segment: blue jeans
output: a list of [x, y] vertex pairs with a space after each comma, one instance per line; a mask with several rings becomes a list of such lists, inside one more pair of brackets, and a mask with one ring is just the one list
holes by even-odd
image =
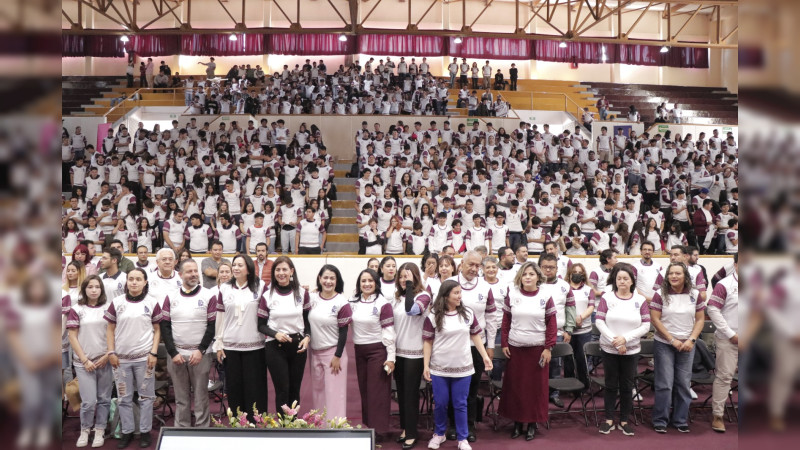
[[[553, 358], [549, 364], [549, 379], [559, 379], [563, 377], [562, 372], [563, 358]], [[549, 396], [551, 399], [559, 396], [559, 390], [551, 390]], [[563, 336], [557, 336], [557, 343], [563, 342], [564, 340]]]
[[112, 392], [113, 378], [111, 366], [107, 364], [102, 368], [97, 369], [91, 373], [85, 370], [83, 366], [75, 364], [75, 370], [80, 388], [81, 400], [80, 417], [81, 429], [89, 429], [94, 428], [98, 430], [105, 430], [108, 421], [110, 409], [110, 401]]
[[672, 426], [687, 426], [689, 407], [691, 400], [690, 387], [694, 354], [694, 349], [690, 352], [680, 352], [670, 345], [655, 340], [654, 345], [655, 392], [655, 400], [652, 416], [654, 426], [666, 426], [670, 417], [670, 405], [672, 408]]
[[122, 433], [127, 434], [133, 433], [135, 429], [132, 400], [134, 391], [139, 393], [140, 418], [139, 429], [141, 433], [149, 433], [152, 427], [153, 407], [155, 396], [154, 386], [155, 382], [155, 369], [147, 369], [147, 362], [121, 362], [117, 369], [113, 369], [119, 400], [119, 412]]
[[448, 424], [448, 404], [452, 401], [453, 408], [458, 441], [466, 440], [468, 435], [467, 410], [467, 397], [469, 392], [471, 381], [471, 376], [468, 376], [456, 378], [431, 375], [435, 408], [434, 409], [435, 434], [441, 436], [445, 435]]
[[574, 366], [569, 358], [565, 359], [565, 377], [576, 377], [587, 387], [589, 386], [588, 371], [585, 358], [584, 349], [584, 344], [592, 341], [592, 334], [590, 333], [574, 334], [571, 337], [570, 344], [573, 349], [575, 363]]
[[454, 87], [454, 83], [457, 75], [453, 73], [450, 73], [450, 87], [452, 88]]

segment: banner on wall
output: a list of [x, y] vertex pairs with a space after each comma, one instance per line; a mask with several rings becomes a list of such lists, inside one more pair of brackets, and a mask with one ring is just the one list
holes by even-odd
[[97, 152], [103, 154], [103, 141], [105, 137], [107, 137], [108, 130], [112, 128], [112, 123], [101, 123], [97, 125], [97, 140], [95, 148]]

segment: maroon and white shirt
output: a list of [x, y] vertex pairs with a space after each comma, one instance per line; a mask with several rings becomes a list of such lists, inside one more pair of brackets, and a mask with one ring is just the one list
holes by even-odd
[[552, 298], [550, 289], [538, 289], [534, 292], [528, 292], [515, 287], [510, 287], [503, 302], [504, 319], [503, 334], [501, 339], [503, 347], [513, 346], [518, 347], [524, 347], [543, 346], [548, 344], [547, 327], [548, 318], [555, 317], [557, 321], [557, 309]]
[[121, 295], [113, 299], [104, 314], [104, 319], [108, 322], [116, 325], [115, 336], [115, 352], [121, 362], [144, 362], [152, 350], [154, 334], [153, 325], [162, 321], [162, 312], [157, 299], [149, 294], [139, 301], [130, 301], [126, 295]]
[[598, 305], [595, 320], [596, 325], [601, 334], [600, 339], [600, 345], [602, 350], [607, 353], [616, 355], [620, 354], [612, 343], [613, 339], [619, 335], [625, 338], [626, 355], [638, 354], [641, 348], [640, 339], [649, 331], [650, 323], [649, 307], [645, 298], [639, 294], [633, 293], [630, 298], [626, 299], [619, 298], [616, 293], [608, 292], [603, 295]]
[[[300, 288], [298, 293], [291, 292], [284, 294], [278, 291], [277, 285], [273, 291], [269, 287], [261, 297], [258, 306], [257, 316], [263, 319], [267, 319], [267, 326], [273, 330], [289, 335], [296, 334], [304, 334], [304, 329], [303, 312], [311, 309], [311, 304], [310, 295], [307, 290]], [[266, 343], [276, 339], [267, 335]]]
[[[670, 287], [668, 299], [662, 298], [661, 290], [655, 293], [649, 306], [650, 310], [661, 311], [661, 322], [674, 339], [684, 340], [689, 338], [693, 329], [695, 322], [695, 315], [697, 311], [704, 311], [706, 308], [706, 303], [700, 300], [700, 292], [696, 289], [680, 293], [676, 292]], [[658, 341], [667, 344], [671, 343], [666, 338], [656, 331], [654, 339]]]
[[255, 292], [251, 291], [246, 285], [242, 287], [225, 283], [220, 286], [217, 301], [217, 311], [225, 313], [223, 318], [221, 334], [222, 346], [224, 350], [245, 351], [264, 349], [265, 337], [257, 328], [257, 316], [258, 308], [262, 295], [266, 289], [263, 281], [259, 281], [259, 285]]
[[[108, 322], [103, 318], [106, 310], [105, 306], [92, 306], [75, 304], [70, 309], [67, 318], [66, 329], [78, 329], [78, 341], [87, 359], [96, 362], [107, 353], [107, 349], [106, 330]], [[84, 367], [77, 357], [73, 359], [73, 365], [77, 367]]]
[[485, 345], [489, 348], [494, 348], [497, 329], [497, 321], [496, 316], [500, 314], [490, 285], [482, 277], [476, 277], [470, 281], [466, 280], [460, 273], [455, 276], [448, 279], [458, 282], [462, 290], [462, 304], [472, 310], [476, 317], [481, 329], [486, 330], [486, 336], [482, 336]]
[[333, 298], [327, 299], [322, 296], [321, 293], [311, 293], [310, 298], [311, 306], [308, 319], [311, 327], [311, 349], [318, 351], [336, 347], [338, 343], [338, 338], [339, 328], [348, 326], [352, 321], [352, 310], [348, 301], [347, 297], [342, 294], [336, 294]]
[[556, 308], [557, 318], [558, 336], [563, 335], [564, 329], [566, 322], [566, 308], [576, 308], [575, 297], [570, 285], [565, 280], [556, 278], [553, 283], [544, 283], [540, 286], [540, 290], [544, 290], [551, 297]]
[[708, 313], [716, 328], [715, 337], [722, 340], [728, 340], [738, 333], [739, 319], [738, 296], [739, 283], [738, 274], [735, 272], [717, 283], [708, 301]]
[[211, 290], [201, 286], [192, 293], [188, 293], [181, 289], [177, 295], [167, 296], [164, 301], [162, 312], [162, 320], [171, 322], [172, 334], [176, 349], [182, 356], [190, 356], [193, 351], [199, 349], [199, 345], [202, 340], [209, 322], [215, 321], [217, 309], [216, 301], [217, 295], [216, 290]]
[[394, 361], [396, 350], [393, 310], [389, 301], [381, 295], [373, 295], [366, 299], [362, 297], [349, 303], [352, 310], [353, 342], [357, 345], [362, 345], [382, 342], [387, 351], [387, 360]]
[[411, 359], [419, 359], [423, 357], [423, 344], [421, 336], [424, 321], [429, 312], [429, 308], [432, 303], [431, 293], [427, 290], [424, 290], [415, 296], [413, 305], [411, 311], [406, 312], [405, 305], [405, 298], [403, 297], [392, 302], [394, 320], [396, 335], [396, 352], [397, 356]]
[[471, 376], [475, 373], [470, 346], [472, 342], [471, 336], [482, 334], [483, 330], [479, 324], [475, 314], [469, 307], [464, 307], [466, 317], [462, 317], [458, 312], [445, 313], [442, 322], [441, 330], [436, 328], [436, 319], [433, 313], [428, 314], [423, 323], [422, 339], [433, 342], [429, 366], [431, 375], [443, 377], [460, 378]]

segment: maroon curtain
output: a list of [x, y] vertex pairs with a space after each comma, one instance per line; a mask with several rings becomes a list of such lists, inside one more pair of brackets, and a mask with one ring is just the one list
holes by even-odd
[[266, 53], [265, 40], [264, 35], [258, 34], [237, 34], [237, 41], [231, 41], [229, 34], [189, 34], [181, 36], [180, 49], [179, 54], [195, 56], [228, 56], [261, 55]]
[[124, 43], [119, 40], [120, 36], [110, 35], [89, 35], [85, 36], [79, 35], [70, 35], [62, 34], [62, 57], [68, 57], [72, 56], [81, 57], [85, 56], [100, 57], [125, 57], [125, 50]]
[[[571, 63], [594, 64], [606, 62], [632, 65], [663, 66], [687, 68], [709, 68], [708, 49], [696, 48], [671, 47], [667, 53], [661, 53], [661, 46], [653, 45], [588, 43], [584, 42], [567, 42], [566, 48], [560, 48], [561, 41], [553, 40], [535, 40], [532, 58], [536, 60]], [[605, 48], [606, 61], [603, 61], [603, 48]]]
[[438, 36], [387, 35], [371, 34], [373, 35], [362, 35], [358, 36], [358, 53], [373, 55], [398, 56], [441, 56], [446, 53], [445, 48], [446, 42], [445, 38]]
[[456, 44], [454, 38], [450, 37], [448, 42], [449, 46], [449, 56], [454, 57], [470, 58], [493, 59], [518, 60], [531, 59], [531, 41], [523, 39], [497, 38], [465, 37], [460, 44]]
[[673, 67], [688, 68], [709, 68], [709, 50], [704, 48], [672, 47], [668, 53], [662, 55], [661, 65]]
[[[566, 48], [560, 48], [562, 41], [548, 40], [535, 40], [533, 46], [532, 59], [543, 61], [570, 63], [595, 64], [604, 63], [614, 63], [617, 59], [617, 46], [610, 44], [591, 43], [583, 42], [567, 42]], [[605, 62], [602, 56], [605, 54]]]
[[167, 56], [181, 54], [181, 36], [177, 35], [135, 35], [129, 37], [129, 41], [124, 45], [128, 52], [134, 53], [140, 56], [150, 57], [155, 56]]
[[339, 41], [341, 35], [335, 34], [300, 35], [292, 34], [273, 34], [268, 37], [269, 54], [290, 55], [342, 55], [358, 53], [355, 36], [347, 36], [347, 41]]

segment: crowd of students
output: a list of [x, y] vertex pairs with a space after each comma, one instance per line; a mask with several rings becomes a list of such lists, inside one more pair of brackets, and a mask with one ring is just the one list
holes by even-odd
[[[412, 449], [419, 439], [419, 388], [422, 378], [432, 384], [435, 428], [427, 448], [437, 448], [451, 438], [464, 450], [477, 440], [478, 386], [484, 373], [503, 382], [498, 413], [514, 421], [511, 438], [535, 439], [539, 424], [549, 421], [549, 402], [563, 408], [558, 394], [547, 387], [549, 378], [575, 377], [589, 390], [589, 375], [603, 373], [605, 419], [599, 433], [608, 434], [617, 428], [630, 437], [635, 433], [629, 421], [635, 397], [643, 392], [634, 384], [642, 340], [652, 328], [655, 333], [653, 370], [655, 397], [652, 424], [655, 432], [666, 433], [668, 423], [682, 433], [689, 432], [688, 415], [692, 364], [707, 312], [715, 326], [716, 376], [713, 388], [712, 429], [724, 433], [723, 414], [736, 364], [738, 333], [738, 254], [713, 277], [711, 287], [693, 249], [677, 245], [670, 250], [670, 262], [663, 267], [651, 258], [655, 244], [646, 241], [641, 259], [632, 264], [618, 262], [612, 249], [600, 253], [601, 266], [591, 271], [562, 253], [552, 241], [537, 259], [503, 246], [495, 257], [482, 245], [465, 253], [456, 263], [451, 245], [438, 254], [426, 254], [419, 263], [399, 264], [392, 256], [371, 259], [357, 277], [354, 292], [344, 292], [343, 276], [335, 265], [324, 265], [310, 286], [301, 286], [295, 263], [286, 255], [268, 261], [264, 242], [256, 259], [239, 253], [230, 260], [221, 258], [221, 243], [212, 255], [201, 262], [192, 258], [178, 259], [171, 249], [159, 250], [154, 264], [141, 257], [126, 271], [121, 270], [125, 258], [117, 248], [105, 248], [99, 261], [74, 259], [67, 264], [62, 295], [62, 369], [75, 372], [81, 389], [81, 430], [77, 446], [87, 446], [93, 430], [92, 447], [103, 446], [112, 389], [116, 386], [122, 430], [118, 448], [129, 446], [136, 428], [132, 406], [133, 392], [138, 391], [140, 446], [149, 447], [155, 396], [153, 381], [161, 341], [168, 355], [166, 367], [175, 389], [177, 427], [209, 426], [208, 377], [213, 366], [224, 378], [228, 404], [235, 411], [277, 411], [299, 399], [306, 364], [311, 364], [312, 408], [326, 408], [330, 417], [345, 417], [348, 395], [361, 395], [361, 421], [385, 440], [392, 432], [389, 421], [394, 377], [400, 414], [399, 444]], [[566, 364], [551, 356], [554, 346], [568, 342], [577, 357]], [[348, 357], [355, 359], [358, 394], [348, 390]], [[585, 358], [584, 348], [597, 339], [602, 358]], [[274, 403], [268, 403], [267, 370], [274, 384]], [[345, 349], [352, 338], [355, 355]], [[86, 275], [90, 266], [102, 274]]]

